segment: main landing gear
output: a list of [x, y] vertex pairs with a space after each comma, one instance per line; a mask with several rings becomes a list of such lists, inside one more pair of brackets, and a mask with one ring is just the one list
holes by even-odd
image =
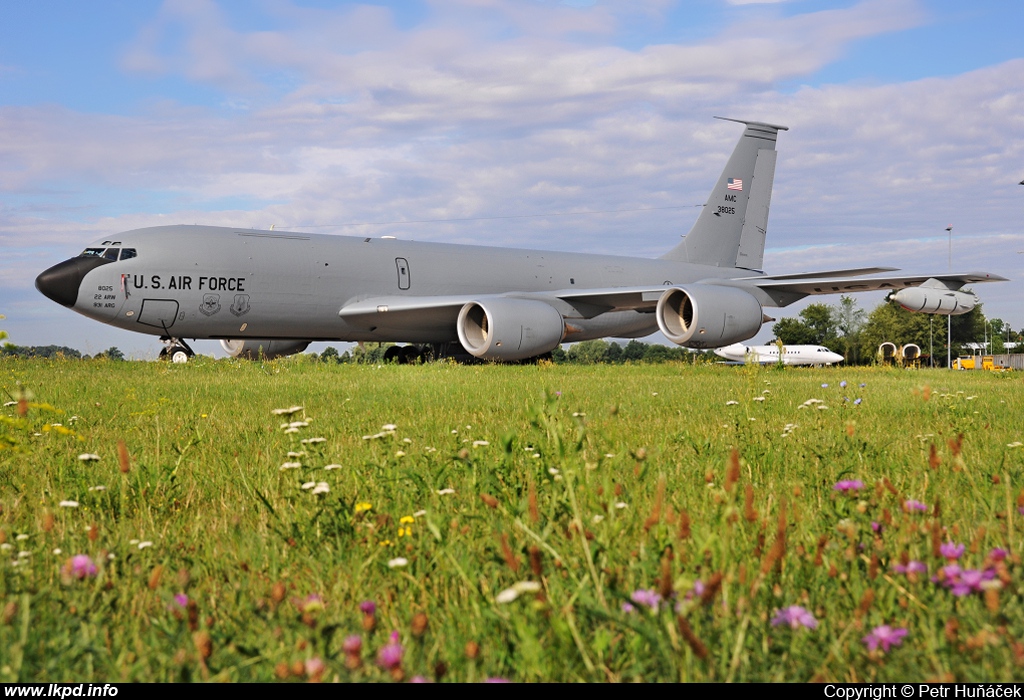
[[420, 348], [415, 345], [410, 345], [402, 346], [392, 345], [386, 349], [383, 359], [385, 363], [412, 364], [416, 364], [420, 362], [428, 362], [433, 358], [433, 354], [429, 346]]
[[171, 362], [178, 364], [187, 362], [195, 353], [183, 339], [166, 337], [161, 337], [161, 341], [165, 344], [165, 348], [160, 351], [160, 359], [170, 359]]

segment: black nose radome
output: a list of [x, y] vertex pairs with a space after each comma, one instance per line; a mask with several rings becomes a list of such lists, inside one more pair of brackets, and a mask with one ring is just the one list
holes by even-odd
[[77, 300], [80, 285], [86, 274], [96, 268], [113, 261], [98, 257], [77, 257], [62, 262], [44, 271], [36, 278], [35, 285], [40, 292], [50, 299], [67, 307], [73, 307]]

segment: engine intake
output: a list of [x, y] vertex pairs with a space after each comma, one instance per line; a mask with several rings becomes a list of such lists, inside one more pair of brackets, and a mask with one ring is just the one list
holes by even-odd
[[672, 342], [691, 348], [712, 348], [725, 346], [751, 338], [758, 332], [765, 318], [760, 303], [746, 291], [733, 287], [696, 284], [684, 288], [676, 287], [666, 290], [659, 299], [656, 309], [656, 320], [661, 331]]
[[273, 359], [299, 353], [306, 349], [311, 341], [252, 339], [239, 340], [221, 340], [221, 347], [232, 357], [252, 360], [265, 359]]
[[514, 361], [529, 358], [549, 352], [560, 344], [565, 334], [564, 322], [560, 313], [551, 306], [541, 301], [500, 297], [496, 297], [466, 303], [461, 310], [457, 322], [457, 331], [460, 342], [466, 351], [478, 358], [499, 361]]

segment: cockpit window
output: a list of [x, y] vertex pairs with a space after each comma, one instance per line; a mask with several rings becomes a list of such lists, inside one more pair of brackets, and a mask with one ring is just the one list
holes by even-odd
[[105, 252], [103, 257], [109, 260], [113, 261], [117, 260], [120, 252], [120, 248], [108, 248]]
[[120, 260], [125, 260], [137, 257], [136, 249], [122, 249], [121, 251]]
[[81, 253], [79, 257], [103, 257], [104, 248], [87, 248]]

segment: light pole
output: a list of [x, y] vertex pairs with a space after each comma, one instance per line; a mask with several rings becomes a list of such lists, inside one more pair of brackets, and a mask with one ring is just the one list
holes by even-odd
[[[947, 368], [952, 368], [951, 357], [951, 314], [947, 318]], [[946, 229], [949, 235], [948, 254], [948, 271], [951, 272], [951, 252], [952, 230], [952, 223]]]
[[929, 353], [930, 367], [934, 369], [934, 361], [933, 338], [933, 323], [934, 317], [932, 314], [930, 317], [930, 321], [929, 340], [930, 344]]

